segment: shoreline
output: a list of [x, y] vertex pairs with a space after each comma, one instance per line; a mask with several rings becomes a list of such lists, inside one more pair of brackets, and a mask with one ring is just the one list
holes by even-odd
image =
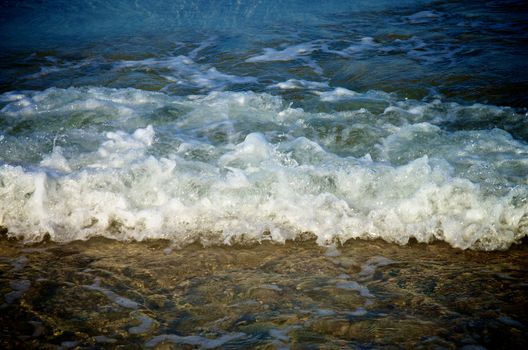
[[523, 333], [528, 323], [526, 290], [528, 286], [528, 244], [513, 245], [509, 250], [488, 252], [455, 249], [442, 241], [430, 244], [414, 243], [402, 246], [381, 241], [350, 241], [337, 248], [324, 248], [310, 241], [277, 244], [266, 242], [249, 246], [203, 246], [196, 244], [172, 250], [168, 241], [122, 242], [101, 238], [62, 244], [47, 242], [21, 246], [19, 241], [0, 240], [0, 292], [3, 296], [1, 319], [1, 345], [7, 349], [21, 347], [115, 347], [120, 345], [129, 348], [256, 347], [267, 348], [325, 346], [329, 348], [350, 348], [366, 346], [381, 348], [420, 348], [478, 346], [489, 348], [523, 347], [527, 345]]

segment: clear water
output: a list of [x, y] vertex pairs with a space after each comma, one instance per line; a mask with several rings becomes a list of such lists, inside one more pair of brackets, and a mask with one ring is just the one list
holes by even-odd
[[527, 272], [526, 261], [528, 251], [526, 244], [503, 251], [485, 252], [453, 249], [446, 244], [412, 244], [401, 246], [380, 241], [354, 241], [339, 247], [324, 248], [310, 242], [265, 243], [257, 246], [209, 247], [191, 245], [172, 251], [167, 241], [127, 242], [95, 238], [61, 245], [51, 242], [26, 247], [17, 242], [0, 241], [0, 331], [0, 345], [5, 349], [35, 348], [58, 349], [116, 349], [289, 349], [521, 349], [527, 346], [526, 331], [528, 320], [526, 304]]
[[283, 242], [308, 232], [315, 235], [319, 244], [343, 243], [352, 238], [375, 238], [405, 244], [411, 237], [423, 243], [441, 239], [458, 248], [505, 249], [528, 234], [528, 145], [526, 101], [527, 8], [525, 2], [511, 1], [399, 1], [310, 2], [300, 1], [203, 1], [52, 1], [2, 2], [0, 21], [0, 194], [0, 224], [10, 235], [37, 242], [47, 235], [60, 242], [99, 236], [121, 239], [167, 238], [177, 244], [253, 242], [267, 240]]

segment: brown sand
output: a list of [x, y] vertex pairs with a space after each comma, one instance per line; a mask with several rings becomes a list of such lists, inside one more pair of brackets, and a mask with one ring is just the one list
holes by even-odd
[[168, 241], [158, 241], [125, 243], [98, 238], [61, 245], [49, 242], [25, 247], [17, 241], [0, 240], [0, 347], [5, 349], [26, 348], [190, 348], [331, 349], [354, 348], [447, 348], [526, 348], [528, 324], [528, 245], [524, 244], [503, 252], [461, 251], [440, 243], [399, 246], [379, 241], [354, 241], [336, 249], [319, 248], [313, 241], [228, 247], [205, 247], [194, 245], [179, 249], [171, 249]]

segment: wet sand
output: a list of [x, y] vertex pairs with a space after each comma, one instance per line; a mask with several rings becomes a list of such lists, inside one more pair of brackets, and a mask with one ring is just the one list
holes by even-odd
[[284, 245], [265, 243], [250, 246], [206, 247], [197, 244], [174, 250], [167, 241], [121, 242], [97, 238], [65, 244], [47, 242], [28, 246], [16, 241], [0, 239], [0, 347], [7, 349], [32, 348], [122, 348], [185, 349], [189, 348], [328, 349], [358, 348], [395, 349], [405, 348], [442, 349], [522, 348], [527, 346], [528, 308], [528, 245], [524, 243], [499, 252], [462, 251], [441, 243], [400, 246], [379, 241], [352, 241], [338, 248], [319, 247], [313, 241], [289, 242]]

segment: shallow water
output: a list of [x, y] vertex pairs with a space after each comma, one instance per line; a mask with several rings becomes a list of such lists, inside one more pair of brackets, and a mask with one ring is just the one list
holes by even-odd
[[425, 349], [446, 349], [523, 348], [526, 344], [527, 313], [525, 308], [527, 291], [527, 245], [517, 246], [505, 252], [480, 252], [455, 250], [445, 244], [413, 244], [400, 246], [378, 241], [353, 241], [344, 246], [324, 248], [312, 241], [225, 247], [203, 247], [196, 244], [174, 251], [168, 241], [129, 243], [100, 239], [65, 244], [47, 243], [27, 246], [17, 242], [3, 240], [0, 244], [0, 292], [3, 297], [0, 314], [2, 346], [6, 348], [32, 347], [49, 348], [178, 348], [336, 349], [341, 348], [382, 349], [418, 348]]
[[526, 108], [526, 7], [524, 2], [505, 2], [375, 1], [308, 3], [295, 1], [189, 2], [154, 1], [144, 5], [126, 0], [107, 2], [55, 1], [45, 2], [3, 3], [0, 108], [0, 224], [9, 234], [34, 243], [49, 234], [52, 240], [64, 242], [102, 235], [119, 240], [157, 238], [169, 239], [182, 245], [201, 240], [219, 243], [272, 241], [283, 242], [307, 232], [317, 235], [319, 245], [344, 242], [352, 238], [382, 239], [404, 245], [411, 237], [421, 242], [444, 241], [455, 247], [489, 250], [505, 249], [528, 234], [528, 123]]
[[521, 348], [526, 346], [526, 237], [528, 233], [528, 48], [528, 8], [525, 1], [362, 1], [216, 1], [49, 0], [0, 2], [0, 251], [1, 343], [3, 347], [68, 348], [385, 348]]

